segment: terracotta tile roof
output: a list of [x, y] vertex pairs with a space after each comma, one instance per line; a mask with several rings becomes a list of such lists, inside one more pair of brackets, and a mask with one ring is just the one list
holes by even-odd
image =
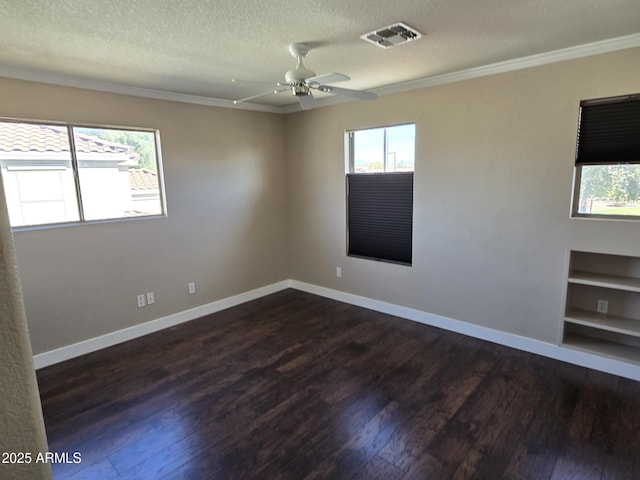
[[137, 159], [137, 155], [133, 151], [133, 147], [115, 142], [104, 140], [94, 136], [76, 133], [74, 138], [76, 151], [86, 153], [92, 152], [107, 153], [126, 153], [130, 156], [135, 156]]
[[[70, 151], [68, 135], [65, 127], [58, 127], [54, 125], [43, 125], [23, 123], [0, 122], [0, 151], [9, 152], [66, 152]], [[80, 133], [75, 133], [75, 151], [85, 153], [103, 153], [126, 154], [130, 157], [138, 158], [132, 147], [119, 143], [101, 139], [97, 137]]]
[[70, 151], [68, 137], [64, 128], [31, 124], [24, 124], [0, 122], [0, 151], [9, 152], [66, 152]]
[[[69, 141], [66, 128], [53, 125], [43, 125], [24, 123], [0, 122], [0, 152], [17, 153], [16, 159], [20, 153], [44, 153], [48, 152], [57, 153], [70, 151]], [[130, 146], [105, 140], [89, 135], [75, 133], [76, 151], [84, 153], [93, 152], [125, 155], [131, 159], [137, 160], [138, 156]], [[148, 169], [129, 169], [129, 180], [132, 190], [155, 190], [159, 189], [157, 173]]]
[[151, 170], [147, 169], [129, 169], [129, 179], [132, 190], [144, 190], [159, 189], [157, 173]]

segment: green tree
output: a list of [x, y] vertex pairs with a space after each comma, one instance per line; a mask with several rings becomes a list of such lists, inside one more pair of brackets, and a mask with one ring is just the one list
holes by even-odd
[[640, 199], [640, 168], [636, 165], [621, 164], [623, 165], [605, 165], [583, 166], [581, 170], [580, 203], [579, 211], [585, 213], [591, 213], [594, 200], [607, 200], [612, 202], [617, 206], [623, 206]]
[[131, 146], [139, 156], [139, 167], [148, 169], [153, 171], [157, 170], [155, 143], [155, 134], [152, 132], [94, 128], [76, 128], [74, 130], [84, 134], [91, 135], [99, 138], [105, 140]]
[[580, 206], [579, 211], [585, 213], [591, 213], [594, 200], [606, 198], [611, 187], [611, 176], [607, 165], [602, 166], [584, 166], [581, 170], [580, 195]]
[[613, 201], [618, 205], [624, 205], [630, 202], [637, 201], [640, 195], [638, 167], [631, 165], [616, 165], [610, 167], [611, 181], [610, 188], [606, 198]]

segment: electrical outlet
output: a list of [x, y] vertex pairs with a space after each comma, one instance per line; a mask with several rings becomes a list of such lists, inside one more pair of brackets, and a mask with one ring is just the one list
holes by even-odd
[[341, 267], [336, 267], [336, 277], [341, 278], [342, 276], [342, 271]]
[[195, 294], [196, 292], [195, 282], [189, 282], [188, 285], [188, 292], [191, 296], [191, 294]]
[[155, 303], [155, 299], [154, 292], [148, 292], [146, 295], [146, 300], [148, 305], [154, 304]]
[[598, 299], [597, 304], [597, 311], [598, 313], [607, 314], [608, 310], [608, 300]]
[[141, 308], [145, 306], [146, 304], [145, 294], [141, 294], [137, 296], [137, 304], [138, 308]]

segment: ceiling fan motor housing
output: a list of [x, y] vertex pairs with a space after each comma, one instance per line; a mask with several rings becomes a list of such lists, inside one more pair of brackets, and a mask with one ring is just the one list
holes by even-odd
[[286, 83], [290, 85], [302, 83], [308, 78], [316, 76], [315, 72], [307, 68], [303, 65], [299, 64], [296, 69], [290, 70], [285, 73], [285, 79]]

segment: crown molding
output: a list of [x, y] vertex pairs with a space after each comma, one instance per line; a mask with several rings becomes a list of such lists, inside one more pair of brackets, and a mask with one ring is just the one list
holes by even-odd
[[[630, 35], [533, 55], [458, 71], [372, 89], [371, 91], [381, 96], [405, 92], [434, 86], [448, 84], [503, 73], [570, 60], [632, 48], [640, 47], [640, 33]], [[346, 97], [330, 97], [317, 100], [317, 107], [324, 107], [349, 102], [354, 100]], [[292, 113], [300, 110], [297, 104], [283, 108], [284, 113]]]
[[[371, 91], [381, 96], [389, 95], [433, 86], [446, 84], [534, 67], [632, 48], [640, 47], [640, 33], [566, 48], [458, 71], [432, 76], [373, 89]], [[281, 107], [265, 105], [247, 102], [236, 105], [230, 100], [158, 90], [121, 84], [32, 71], [28, 70], [0, 66], [0, 77], [44, 83], [147, 98], [218, 107], [282, 114], [287, 114], [301, 111], [298, 104]], [[316, 100], [318, 108], [355, 101], [351, 98], [334, 96]]]
[[230, 100], [167, 91], [121, 84], [47, 73], [16, 68], [4, 67], [0, 66], [0, 77], [64, 86], [125, 95], [209, 106], [273, 113], [282, 113], [282, 107], [248, 103], [235, 104]]
[[[575, 59], [632, 48], [640, 47], [640, 33], [562, 49], [533, 55], [458, 71], [424, 78], [416, 80], [378, 88], [371, 90], [380, 96], [403, 92], [433, 86], [446, 84], [503, 73]], [[321, 107], [325, 104], [318, 102]]]

